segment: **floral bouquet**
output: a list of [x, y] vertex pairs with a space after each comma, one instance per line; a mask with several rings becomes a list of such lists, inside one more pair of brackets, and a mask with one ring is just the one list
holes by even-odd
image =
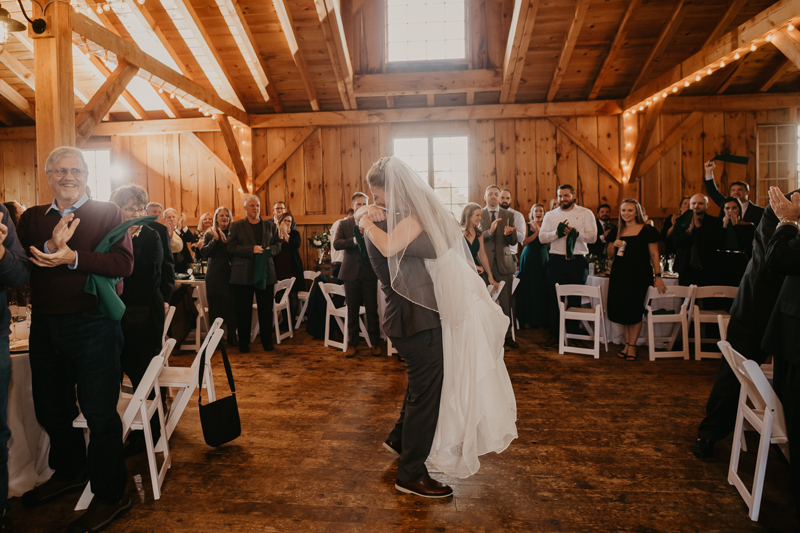
[[326, 229], [321, 231], [318, 231], [308, 238], [309, 245], [318, 250], [318, 259], [321, 263], [326, 254], [331, 242], [330, 229]]

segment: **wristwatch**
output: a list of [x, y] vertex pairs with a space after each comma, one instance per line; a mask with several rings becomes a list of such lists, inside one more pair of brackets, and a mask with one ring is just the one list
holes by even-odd
[[662, 273], [658, 272], [660, 273], [655, 273], [654, 276], [660, 278], [662, 277]]

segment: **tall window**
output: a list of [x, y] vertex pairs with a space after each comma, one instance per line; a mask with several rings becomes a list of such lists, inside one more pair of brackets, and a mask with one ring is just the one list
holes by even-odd
[[84, 150], [83, 153], [89, 168], [89, 172], [87, 184], [91, 191], [91, 197], [97, 200], [108, 201], [111, 191], [111, 173], [110, 150]]
[[460, 220], [462, 211], [468, 200], [468, 136], [427, 136], [425, 137], [399, 138], [394, 139], [394, 154], [404, 160], [425, 178], [448, 209]]
[[387, 35], [388, 51], [387, 58], [389, 62], [431, 60], [447, 60], [464, 59], [466, 55], [465, 22], [466, 18], [466, 9], [464, 0], [387, 0]]
[[800, 151], [800, 129], [797, 125], [782, 124], [778, 125], [759, 125], [757, 129], [757, 171], [756, 204], [765, 205], [769, 204], [768, 191], [770, 186], [778, 186], [784, 192], [792, 191], [798, 187], [798, 176], [800, 172], [800, 164], [798, 160], [798, 151]]

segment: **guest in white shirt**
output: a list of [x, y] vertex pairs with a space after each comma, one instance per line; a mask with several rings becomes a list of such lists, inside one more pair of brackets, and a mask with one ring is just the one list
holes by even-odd
[[[545, 214], [539, 236], [539, 241], [545, 244], [550, 243], [550, 256], [547, 269], [548, 284], [550, 288], [550, 337], [545, 343], [544, 347], [552, 347], [558, 343], [559, 333], [559, 318], [558, 301], [555, 288], [555, 284], [585, 284], [588, 274], [588, 264], [585, 257], [588, 253], [588, 244], [595, 242], [597, 235], [597, 224], [593, 213], [589, 209], [576, 205], [574, 188], [566, 183], [558, 188], [559, 207]], [[578, 233], [573, 250], [568, 250], [568, 237], [573, 231]], [[580, 298], [571, 298], [567, 306], [580, 307]], [[559, 237], [559, 227], [561, 223], [565, 224]]]
[[[512, 200], [511, 190], [507, 189], [501, 189], [500, 200], [500, 206], [510, 212], [514, 218], [514, 225], [516, 229], [518, 243], [522, 243], [527, 236], [527, 227], [524, 216], [519, 212], [511, 208]], [[518, 255], [517, 257], [518, 244], [509, 247], [514, 255], [515, 261], [518, 267]]]

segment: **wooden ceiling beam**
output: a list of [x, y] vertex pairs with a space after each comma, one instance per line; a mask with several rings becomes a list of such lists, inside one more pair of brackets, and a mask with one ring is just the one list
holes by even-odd
[[797, 33], [797, 30], [789, 32], [784, 29], [772, 34], [771, 41], [776, 48], [800, 70], [800, 43], [792, 37], [791, 33]]
[[593, 144], [563, 117], [550, 117], [549, 120], [599, 166], [610, 175], [619, 183], [622, 183], [623, 174], [620, 168], [616, 166]]
[[266, 102], [272, 106], [276, 113], [283, 112], [283, 105], [279, 96], [277, 88], [267, 73], [267, 64], [259, 48], [257, 48], [256, 41], [250, 27], [245, 18], [245, 10], [247, 9], [242, 7], [240, 0], [227, 0], [228, 8], [232, 15], [233, 23], [238, 33], [242, 40], [242, 45], [254, 64], [257, 76], [256, 80], [258, 83]]
[[267, 166], [254, 180], [254, 189], [257, 191], [264, 187], [272, 176], [305, 141], [318, 127], [313, 126], [307, 126], [297, 133], [275, 157], [269, 162]]
[[766, 92], [786, 74], [795, 64], [789, 59], [786, 57], [782, 63], [775, 71], [759, 90], [759, 92]]
[[138, 68], [122, 60], [114, 71], [108, 76], [106, 80], [75, 119], [76, 127], [76, 143], [78, 147], [83, 147], [95, 128], [110, 111], [117, 99], [121, 96], [128, 84], [137, 74]]
[[539, 4], [539, 0], [515, 0], [511, 24], [507, 41], [503, 64], [502, 83], [500, 103], [514, 103], [524, 67], [535, 22]]
[[299, 46], [294, 28], [294, 24], [289, 5], [286, 0], [273, 0], [273, 4], [289, 48], [307, 94], [312, 110], [319, 111], [319, 101], [314, 87], [312, 78], [303, 53]]
[[546, 100], [549, 102], [553, 101], [559, 89], [568, 66], [587, 13], [592, 0], [578, 0], [571, 24], [565, 39], [556, 69], [547, 94]]
[[728, 72], [718, 80], [715, 86], [708, 92], [711, 94], [722, 95], [732, 83], [737, 73], [741, 70], [748, 53], [741, 57], [734, 66], [730, 67]]
[[356, 98], [354, 90], [354, 75], [349, 53], [337, 0], [314, 0], [320, 22], [322, 28], [340, 96], [344, 109], [348, 110], [357, 108]]
[[[173, 0], [174, 4], [189, 27], [190, 32], [194, 35], [210, 65], [218, 75], [222, 84], [230, 91], [235, 100], [233, 104], [246, 111], [243, 95], [238, 89], [238, 84], [234, 83], [234, 79], [226, 68], [226, 64], [217, 47], [213, 45], [213, 40], [199, 17], [190, 0]], [[242, 36], [243, 40], [247, 36]]]
[[609, 79], [612, 74], [612, 65], [617, 58], [619, 52], [626, 40], [628, 31], [637, 12], [642, 3], [642, 0], [631, 0], [624, 14], [617, 32], [590, 92], [588, 98], [590, 100], [596, 99], [603, 86], [607, 85]]
[[75, 32], [131, 63], [162, 81], [172, 86], [177, 90], [194, 98], [208, 106], [237, 120], [245, 125], [249, 124], [249, 116], [238, 107], [220, 98], [215, 92], [204, 87], [175, 71], [113, 33], [83, 16], [73, 12], [73, 28]]
[[3, 47], [0, 51], [0, 62], [11, 71], [24, 83], [31, 89], [35, 91], [35, 79], [33, 73], [18, 60], [10, 51]]
[[[6, 109], [4, 105], [0, 105], [0, 122], [10, 127], [0, 128], [0, 131], [5, 132], [5, 130], [9, 130], [13, 129], [18, 130], [22, 128], [13, 128], [14, 124], [17, 122], [11, 113]], [[4, 135], [5, 136], [0, 136], [0, 140], [20, 140], [27, 137], [21, 135], [18, 137], [10, 138]], [[31, 139], [35, 139], [35, 126], [31, 126], [34, 130], [34, 135]]]
[[152, 135], [191, 132], [217, 132], [220, 128], [216, 120], [212, 118], [200, 117], [202, 118], [163, 119], [140, 121], [130, 121], [102, 122], [95, 128], [94, 135], [103, 136], [115, 135], [124, 136]]
[[498, 71], [485, 69], [429, 72], [376, 74], [358, 75], [354, 77], [354, 88], [356, 97], [404, 96], [409, 95], [459, 93], [481, 91], [496, 91], [502, 89], [502, 79]]
[[730, 5], [726, 11], [724, 16], [720, 19], [715, 27], [709, 35], [702, 48], [708, 47], [720, 38], [725, 32], [747, 2], [747, 0], [732, 0]]
[[[21, 140], [36, 140], [36, 126], [21, 126], [19, 127], [10, 127], [0, 128], [0, 140], [12, 140], [16, 141]], [[6, 114], [6, 111], [0, 105], [0, 121], [5, 122], [3, 118]]]
[[244, 191], [248, 191], [248, 175], [239, 146], [239, 142], [232, 129], [228, 118], [224, 113], [216, 116], [217, 121], [232, 162], [234, 170], [239, 180], [239, 187]]
[[[143, 108], [129, 91], [123, 89], [121, 96], [123, 105], [138, 119], [147, 120], [149, 117], [147, 111]], [[86, 56], [91, 64], [102, 77], [107, 80], [111, 76], [112, 72], [111, 71], [100, 58], [91, 53]]]
[[286, 113], [278, 115], [252, 115], [250, 126], [254, 128], [279, 127], [332, 126], [348, 125], [459, 120], [517, 118], [541, 118], [555, 116], [600, 116], [621, 114], [620, 101], [610, 100], [597, 100], [588, 102], [569, 102], [522, 104], [506, 104], [420, 108], [405, 108], [308, 113]]
[[7, 100], [15, 107], [29, 117], [35, 120], [35, 108], [28, 100], [6, 82], [0, 78], [0, 96], [4, 97]]
[[635, 91], [624, 100], [625, 109], [637, 106], [653, 95], [665, 90], [681, 80], [687, 80], [705, 69], [718, 66], [719, 61], [731, 55], [737, 50], [741, 50], [749, 46], [751, 42], [762, 39], [768, 33], [796, 18], [800, 15], [800, 0], [780, 0], [714, 42], [652, 81]]
[[677, 30], [685, 17], [692, 3], [685, 0], [680, 0], [673, 11], [671, 16], [664, 27], [656, 43], [647, 59], [641, 69], [638, 77], [633, 85], [632, 91], [636, 90], [644, 84], [650, 76], [655, 65], [655, 61], [662, 55], [668, 45], [672, 40]]
[[690, 113], [700, 111], [705, 113], [722, 112], [761, 111], [795, 107], [800, 105], [800, 93], [759, 93], [756, 94], [696, 96], [674, 97], [667, 98], [662, 113], [675, 114]]
[[198, 153], [199, 164], [202, 164], [202, 160], [206, 160], [209, 163], [217, 170], [221, 172], [226, 179], [238, 190], [244, 190], [235, 171], [233, 170], [218, 156], [193, 132], [180, 133], [181, 140], [187, 142], [196, 148]]

